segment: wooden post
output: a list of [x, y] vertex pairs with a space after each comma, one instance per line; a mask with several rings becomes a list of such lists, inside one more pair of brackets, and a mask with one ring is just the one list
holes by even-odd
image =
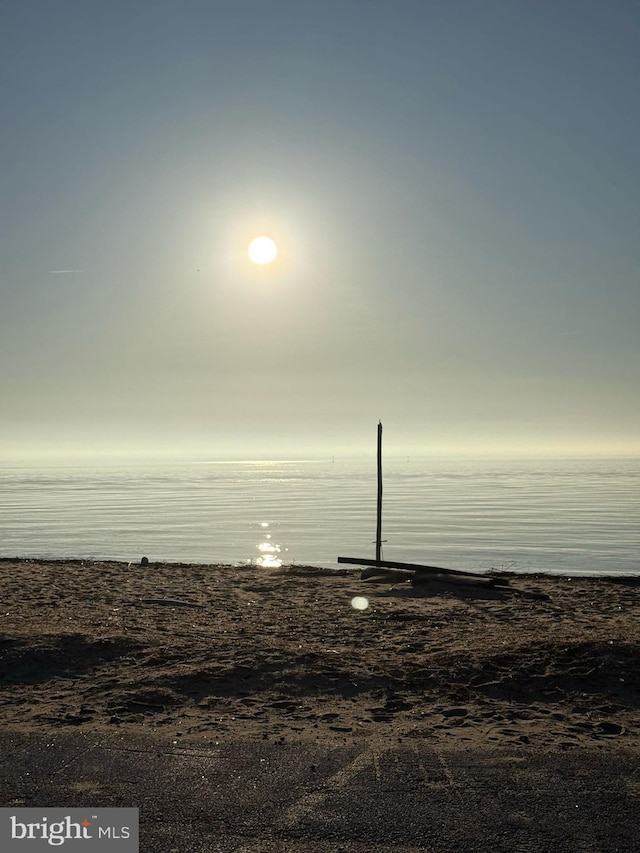
[[377, 517], [376, 540], [376, 560], [380, 561], [381, 557], [382, 529], [382, 424], [379, 420], [378, 426], [377, 439]]

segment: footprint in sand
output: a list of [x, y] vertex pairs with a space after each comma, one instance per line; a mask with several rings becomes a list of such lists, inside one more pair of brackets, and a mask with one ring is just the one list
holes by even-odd
[[441, 711], [441, 715], [447, 728], [456, 727], [464, 727], [469, 725], [469, 721], [466, 719], [469, 714], [469, 709], [462, 707], [455, 707], [451, 708], [446, 708]]
[[597, 724], [596, 736], [602, 736], [613, 737], [622, 734], [625, 730], [623, 726], [617, 723], [608, 721], [604, 721]]
[[414, 707], [415, 703], [409, 702], [399, 697], [395, 697], [397, 698], [390, 699], [386, 702], [385, 709], [386, 713], [395, 713], [399, 711], [405, 710], [409, 710]]

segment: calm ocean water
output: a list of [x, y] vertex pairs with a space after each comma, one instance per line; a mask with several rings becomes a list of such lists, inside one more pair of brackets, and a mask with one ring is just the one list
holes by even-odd
[[[202, 462], [122, 467], [0, 468], [0, 556], [102, 558], [138, 561], [143, 554], [153, 561], [222, 563], [293, 562], [335, 567], [337, 556], [373, 557], [376, 520], [376, 460], [305, 461]], [[506, 460], [384, 459], [383, 558], [473, 570], [494, 568], [571, 573], [640, 573], [640, 459]]]

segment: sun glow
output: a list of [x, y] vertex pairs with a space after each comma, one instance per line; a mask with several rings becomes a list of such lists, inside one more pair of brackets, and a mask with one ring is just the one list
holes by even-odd
[[277, 253], [277, 247], [274, 241], [270, 238], [266, 236], [260, 236], [252, 240], [248, 248], [248, 254], [249, 258], [253, 263], [260, 264], [268, 264], [275, 260]]

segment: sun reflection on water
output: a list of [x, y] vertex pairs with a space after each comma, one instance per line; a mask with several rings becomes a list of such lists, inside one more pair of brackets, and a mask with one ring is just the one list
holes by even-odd
[[[282, 550], [281, 546], [271, 541], [272, 537], [270, 533], [264, 533], [264, 541], [262, 541], [255, 547], [260, 551], [260, 555], [256, 561], [256, 565], [267, 568], [280, 568], [283, 564], [283, 560], [278, 556]], [[260, 527], [265, 528], [269, 527], [269, 522], [261, 522]]]
[[256, 561], [257, 565], [264, 567], [278, 567], [282, 566], [282, 559], [277, 555], [282, 551], [280, 546], [267, 541], [261, 543], [257, 546], [262, 555]]

